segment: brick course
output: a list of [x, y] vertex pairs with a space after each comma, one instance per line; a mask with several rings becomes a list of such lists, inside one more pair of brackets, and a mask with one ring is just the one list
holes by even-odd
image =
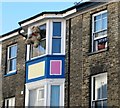
[[[3, 40], [2, 47], [2, 70], [3, 78], [2, 85], [3, 91], [2, 89], [3, 93], [3, 101], [6, 97], [7, 98], [14, 96], [15, 96], [15, 105], [18, 106], [24, 106], [24, 94], [21, 94], [21, 91], [24, 91], [25, 77], [25, 54], [26, 50], [23, 38], [21, 37], [23, 36], [15, 36], [11, 38], [4, 41]], [[7, 47], [10, 45], [14, 44], [17, 43], [17, 49], [18, 47], [17, 52], [17, 74], [11, 75], [12, 76], [7, 76], [5, 77], [4, 75], [7, 67], [6, 66], [7, 51]]]
[[[91, 93], [90, 92], [90, 87], [91, 81], [90, 83], [91, 76], [100, 73], [107, 72], [108, 82], [108, 106], [120, 106], [120, 82], [119, 84], [120, 78], [120, 55], [119, 57], [120, 49], [119, 45], [120, 39], [120, 2], [113, 2], [115, 3], [110, 3], [106, 5], [99, 7], [95, 9], [94, 8], [82, 14], [72, 18], [71, 21], [71, 42], [70, 59], [71, 63], [70, 64], [70, 106], [90, 106]], [[108, 42], [109, 50], [105, 51], [94, 54], [91, 54], [90, 50], [91, 24], [91, 18], [92, 14], [99, 12], [107, 9], [108, 13], [108, 36], [109, 44]], [[69, 29], [67, 29], [67, 34], [66, 32], [67, 37], [66, 42], [66, 66], [68, 63], [68, 45]], [[67, 90], [68, 90], [66, 85], [66, 99], [67, 97]], [[69, 28], [68, 25], [69, 19], [67, 22], [67, 28]], [[68, 71], [66, 67], [66, 74], [67, 76]], [[66, 106], [67, 104], [67, 98], [66, 100]], [[66, 81], [68, 79], [66, 76]]]

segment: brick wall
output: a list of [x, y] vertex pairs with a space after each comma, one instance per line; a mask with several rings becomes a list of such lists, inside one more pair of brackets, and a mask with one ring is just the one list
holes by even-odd
[[[120, 82], [119, 84], [120, 78], [120, 43], [119, 45], [120, 39], [120, 2], [113, 2], [115, 3], [110, 3], [106, 5], [98, 7], [99, 8], [94, 9], [94, 8], [89, 11], [85, 12], [85, 13], [72, 18], [71, 21], [71, 42], [70, 47], [71, 45], [70, 56], [70, 106], [90, 106], [91, 93], [90, 92], [90, 87], [91, 81], [90, 83], [91, 75], [92, 75], [100, 73], [107, 72], [108, 80], [108, 106], [120, 106]], [[100, 53], [92, 54], [90, 52], [90, 42], [91, 30], [91, 15], [98, 12], [102, 11], [107, 9], [108, 13], [108, 36], [109, 44], [108, 42], [109, 49], [108, 51], [98, 52]], [[67, 25], [66, 50], [66, 82], [65, 105], [67, 105], [68, 89], [68, 76], [67, 78], [68, 72], [68, 68], [67, 70], [68, 64], [68, 48], [69, 28], [69, 22], [70, 20], [67, 21]]]
[[[3, 100], [4, 98], [8, 98], [14, 96], [15, 96], [15, 105], [18, 106], [23, 106], [24, 104], [24, 94], [21, 94], [21, 91], [24, 91], [25, 75], [25, 54], [26, 50], [23, 38], [21, 37], [23, 36], [15, 36], [7, 40], [3, 41], [2, 48], [2, 69], [3, 79], [2, 84], [3, 82], [2, 86], [3, 90], [2, 89], [3, 93]], [[17, 74], [16, 74], [9, 76], [4, 77], [6, 76], [4, 76], [6, 68], [8, 67], [6, 67], [7, 51], [7, 46], [17, 43], [17, 49], [18, 47], [17, 52]]]

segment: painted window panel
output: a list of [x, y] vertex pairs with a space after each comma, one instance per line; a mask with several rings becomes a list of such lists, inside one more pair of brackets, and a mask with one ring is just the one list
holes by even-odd
[[60, 104], [60, 86], [58, 85], [52, 85], [51, 88], [51, 93], [50, 106], [59, 106]]
[[63, 61], [57, 60], [53, 61], [52, 59], [51, 61], [51, 65], [50, 63], [51, 68], [50, 73], [52, 75], [61, 75], [61, 66], [62, 68], [61, 64], [62, 66], [61, 62]]
[[53, 36], [61, 36], [61, 22], [53, 22]]
[[45, 75], [45, 61], [44, 61], [34, 64], [28, 66], [28, 79], [32, 79], [40, 77]]
[[52, 53], [61, 53], [61, 39], [59, 38], [53, 38], [52, 41]]

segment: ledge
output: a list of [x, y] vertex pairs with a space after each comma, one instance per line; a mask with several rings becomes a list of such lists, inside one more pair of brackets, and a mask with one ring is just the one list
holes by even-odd
[[104, 52], [109, 50], [108, 46], [106, 49], [103, 49], [98, 51], [92, 52], [88, 52], [87, 55], [89, 56], [100, 53]]
[[4, 77], [6, 77], [17, 74], [17, 71], [14, 72], [5, 74]]

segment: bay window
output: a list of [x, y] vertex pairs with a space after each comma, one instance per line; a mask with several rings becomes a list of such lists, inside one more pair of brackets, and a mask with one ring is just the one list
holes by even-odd
[[46, 106], [55, 107], [64, 106], [64, 84], [65, 80], [63, 79], [49, 79], [47, 80], [34, 82], [30, 84], [30, 83], [26, 85], [26, 91], [25, 106]]
[[105, 49], [109, 46], [106, 44], [108, 44], [107, 40], [108, 42], [107, 33], [107, 11], [105, 11], [107, 10], [103, 11], [93, 15], [92, 18], [92, 52], [93, 52]]
[[[63, 54], [65, 54], [65, 33], [66, 33], [65, 31], [66, 25], [65, 21], [59, 19], [55, 19], [53, 20], [48, 20], [41, 24], [39, 24], [40, 33], [40, 34], [42, 38], [40, 41], [39, 45], [36, 49], [31, 42], [30, 46], [28, 43], [27, 48], [27, 60], [33, 59], [41, 56], [48, 55]], [[29, 27], [28, 30], [28, 32], [30, 28], [31, 28], [33, 27]], [[38, 26], [38, 24], [36, 25], [33, 26]], [[29, 32], [28, 35], [29, 37]]]
[[93, 108], [98, 108], [96, 107], [102, 108], [106, 108], [107, 106], [107, 74], [105, 73], [103, 73], [92, 77], [92, 97], [91, 95], [92, 99], [92, 103], [91, 101], [92, 107]]

